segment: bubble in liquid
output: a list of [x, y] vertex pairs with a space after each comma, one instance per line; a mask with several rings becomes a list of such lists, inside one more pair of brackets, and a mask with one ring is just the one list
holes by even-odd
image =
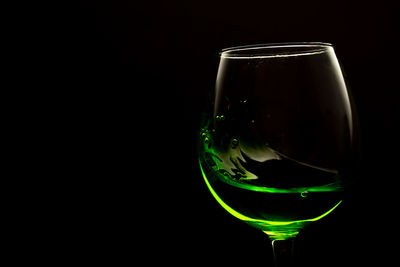
[[231, 144], [232, 142], [232, 148], [234, 149], [238, 146], [239, 142], [239, 140], [235, 138], [233, 138]]
[[216, 120], [221, 121], [225, 119], [225, 116], [223, 115], [218, 115], [214, 118], [216, 118]]
[[301, 197], [305, 198], [309, 196], [309, 192], [308, 191], [304, 191], [301, 193]]

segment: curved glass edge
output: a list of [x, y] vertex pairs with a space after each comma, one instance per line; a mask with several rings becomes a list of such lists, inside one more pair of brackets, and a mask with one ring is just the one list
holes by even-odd
[[334, 206], [329, 210], [317, 217], [309, 219], [290, 221], [273, 221], [258, 219], [251, 218], [244, 215], [238, 212], [227, 205], [218, 195], [213, 189], [207, 179], [205, 174], [200, 159], [199, 162], [199, 166], [205, 182], [210, 192], [220, 205], [232, 215], [237, 218], [261, 230], [268, 235], [271, 240], [283, 240], [295, 237], [299, 232], [303, 228], [310, 222], [318, 221], [329, 214], [334, 210], [341, 204], [342, 200], [341, 200]]
[[[333, 45], [329, 43], [321, 42], [288, 42], [284, 43], [269, 43], [261, 44], [247, 45], [225, 48], [221, 50], [219, 54], [220, 58], [239, 59], [244, 59], [267, 58], [286, 57], [306, 55], [312, 55], [326, 53], [328, 50], [333, 49]], [[281, 53], [273, 54], [275, 53], [261, 53], [257, 54], [251, 53], [252, 50], [261, 49], [270, 50], [268, 49], [283, 48], [297, 48], [314, 48], [309, 50], [301, 52], [299, 50], [296, 54], [296, 51]], [[249, 53], [242, 54], [243, 51], [249, 51]], [[241, 52], [237, 53], [234, 52]]]

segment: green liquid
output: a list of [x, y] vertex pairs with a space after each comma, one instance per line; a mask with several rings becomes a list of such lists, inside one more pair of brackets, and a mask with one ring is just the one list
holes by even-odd
[[265, 232], [273, 240], [286, 239], [296, 236], [302, 228], [311, 222], [319, 220], [333, 211], [342, 202], [342, 193], [341, 178], [335, 170], [320, 168], [295, 161], [283, 156], [267, 147], [261, 148], [257, 151], [250, 151], [240, 146], [238, 138], [231, 138], [230, 144], [227, 149], [222, 150], [215, 144], [213, 136], [210, 131], [204, 130], [201, 136], [199, 161], [204, 179], [210, 191], [219, 204], [231, 214], [237, 218]]

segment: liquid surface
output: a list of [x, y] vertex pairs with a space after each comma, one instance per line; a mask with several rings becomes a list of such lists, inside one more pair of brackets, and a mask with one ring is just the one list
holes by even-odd
[[200, 164], [205, 181], [209, 189], [219, 204], [235, 217], [244, 221], [249, 224], [262, 230], [273, 240], [290, 238], [296, 235], [304, 226], [313, 221], [317, 221], [330, 213], [341, 203], [342, 191], [341, 178], [337, 170], [318, 167], [288, 157], [266, 145], [251, 147], [241, 144], [240, 137], [233, 137], [225, 136], [222, 140], [215, 136], [215, 131], [207, 127], [202, 129], [200, 136]]

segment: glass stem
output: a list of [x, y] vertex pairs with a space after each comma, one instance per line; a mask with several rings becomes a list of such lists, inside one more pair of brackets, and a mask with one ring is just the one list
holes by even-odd
[[293, 254], [294, 242], [294, 238], [289, 238], [291, 239], [281, 240], [273, 240], [272, 243], [274, 258], [275, 263], [275, 267], [286, 267], [293, 266]]

